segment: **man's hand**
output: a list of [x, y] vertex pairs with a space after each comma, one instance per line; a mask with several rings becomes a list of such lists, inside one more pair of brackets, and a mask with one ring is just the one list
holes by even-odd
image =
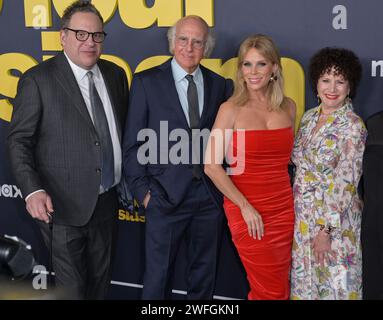
[[39, 191], [34, 194], [33, 194], [27, 199], [26, 204], [26, 208], [30, 215], [34, 218], [45, 222], [48, 223], [50, 222], [50, 216], [54, 211], [52, 201], [50, 196], [44, 191]]
[[151, 195], [149, 191], [145, 196], [143, 201], [143, 205], [146, 210], [148, 204], [150, 200]]

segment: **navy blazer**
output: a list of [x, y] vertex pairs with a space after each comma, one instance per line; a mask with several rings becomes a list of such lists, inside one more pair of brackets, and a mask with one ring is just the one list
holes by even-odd
[[[129, 106], [123, 144], [123, 161], [125, 177], [133, 196], [141, 203], [150, 189], [152, 196], [156, 196], [164, 211], [170, 211], [182, 202], [192, 180], [192, 164], [172, 164], [169, 160], [168, 164], [159, 164], [161, 155], [167, 157], [175, 141], [169, 141], [167, 145], [160, 146], [160, 121], [167, 121], [168, 133], [175, 129], [183, 129], [190, 134], [190, 129], [180, 103], [173, 76], [170, 59], [161, 65], [136, 74], [132, 82]], [[232, 80], [227, 80], [206, 68], [200, 66], [204, 81], [204, 104], [200, 122], [200, 129], [211, 129], [214, 123], [220, 105], [227, 100], [232, 93]], [[157, 136], [157, 163], [140, 164], [137, 158], [138, 149], [143, 146], [144, 142], [137, 139], [138, 132], [145, 128], [149, 128]], [[221, 194], [215, 187], [209, 178], [203, 173], [202, 178], [213, 200], [220, 209], [223, 199]], [[201, 164], [202, 173], [203, 168]]]

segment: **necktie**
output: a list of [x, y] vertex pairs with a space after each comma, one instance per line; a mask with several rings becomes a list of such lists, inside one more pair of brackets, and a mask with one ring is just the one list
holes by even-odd
[[[199, 127], [200, 116], [199, 115], [198, 94], [197, 90], [196, 85], [193, 79], [193, 75], [188, 74], [184, 77], [189, 81], [187, 92], [188, 108], [189, 119], [190, 129], [198, 129]], [[194, 150], [200, 147], [199, 144], [199, 140], [192, 131], [193, 138], [194, 143], [192, 147], [192, 155], [193, 163], [197, 162], [201, 159], [195, 159], [196, 157]], [[201, 178], [201, 173], [200, 168], [198, 164], [193, 164], [193, 177], [199, 179]]]
[[199, 127], [199, 121], [200, 119], [199, 114], [198, 95], [196, 85], [193, 79], [193, 75], [188, 74], [185, 78], [189, 81], [187, 92], [188, 108], [189, 120], [191, 129], [195, 129]]
[[114, 164], [113, 147], [111, 137], [107, 120], [104, 108], [101, 100], [94, 83], [93, 74], [91, 70], [87, 74], [89, 81], [89, 91], [90, 101], [94, 124], [95, 128], [100, 140], [101, 151], [102, 155], [101, 182], [101, 184], [104, 190], [108, 190], [114, 183]]

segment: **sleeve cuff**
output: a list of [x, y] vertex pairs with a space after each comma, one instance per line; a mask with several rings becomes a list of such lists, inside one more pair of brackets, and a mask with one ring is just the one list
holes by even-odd
[[27, 202], [27, 201], [30, 197], [31, 196], [36, 193], [41, 192], [47, 192], [43, 189], [38, 189], [40, 190], [37, 190], [29, 194], [25, 197], [25, 202]]

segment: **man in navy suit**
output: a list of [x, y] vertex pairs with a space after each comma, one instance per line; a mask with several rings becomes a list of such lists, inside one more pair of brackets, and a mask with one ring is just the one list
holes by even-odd
[[168, 35], [170, 51], [175, 56], [163, 64], [135, 75], [131, 88], [131, 96], [126, 125], [123, 147], [123, 164], [125, 168], [125, 176], [134, 197], [146, 207], [145, 267], [143, 299], [171, 299], [171, 283], [177, 252], [182, 239], [186, 239], [188, 263], [186, 278], [188, 299], [212, 299], [216, 274], [217, 260], [223, 217], [222, 196], [203, 172], [203, 147], [202, 143], [192, 144], [191, 140], [198, 136], [199, 130], [209, 131], [213, 124], [219, 107], [232, 93], [232, 83], [200, 65], [201, 59], [207, 56], [212, 49], [214, 42], [206, 22], [198, 16], [188, 16], [181, 19], [169, 30]]

